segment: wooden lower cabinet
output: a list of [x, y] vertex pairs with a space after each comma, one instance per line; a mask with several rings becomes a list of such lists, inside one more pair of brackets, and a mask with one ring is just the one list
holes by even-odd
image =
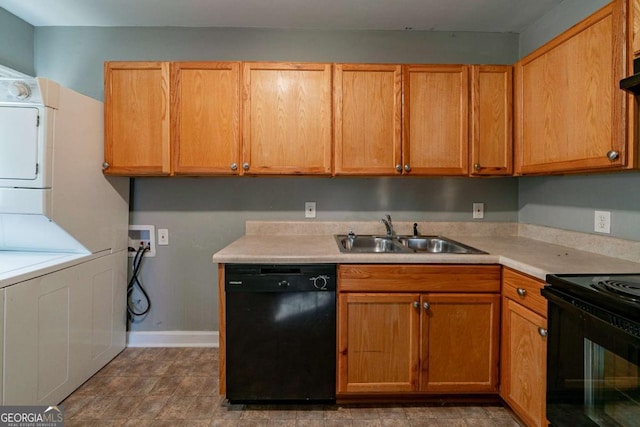
[[463, 294], [429, 294], [421, 296], [421, 391], [439, 393], [488, 393], [497, 391], [498, 376], [500, 299], [499, 294]]
[[[498, 381], [498, 351], [500, 306], [499, 283], [499, 266], [478, 266], [478, 272], [483, 282], [480, 288], [494, 290], [487, 283], [487, 276], [495, 268], [497, 272], [494, 280], [496, 292], [454, 292], [458, 267], [468, 273], [469, 266], [396, 266], [361, 266], [347, 266], [339, 272], [339, 290], [341, 285], [340, 278], [344, 276], [347, 291], [339, 291], [338, 303], [338, 395], [423, 393], [444, 394], [496, 393]], [[442, 273], [443, 267], [449, 269], [450, 292], [430, 292], [448, 282]], [[366, 292], [368, 270], [376, 274], [377, 282], [373, 287], [376, 291]], [[354, 277], [357, 273], [362, 278], [361, 291]], [[417, 283], [421, 284], [425, 292], [414, 292]], [[431, 278], [433, 289], [429, 288]]]
[[501, 363], [500, 396], [528, 426], [547, 426], [546, 413], [546, 333], [547, 325], [545, 300], [538, 291], [545, 283], [505, 268], [503, 275], [502, 321], [501, 344]]
[[420, 299], [419, 294], [401, 294], [385, 293], [379, 294], [357, 293], [347, 293], [339, 296], [339, 333], [338, 392], [404, 392], [417, 391], [419, 387], [419, 358], [420, 312], [414, 306]]

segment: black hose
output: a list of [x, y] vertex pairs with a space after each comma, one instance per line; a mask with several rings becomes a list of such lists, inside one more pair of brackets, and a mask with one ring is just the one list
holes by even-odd
[[[127, 316], [129, 321], [133, 321], [134, 317], [146, 315], [148, 313], [151, 307], [151, 302], [149, 297], [138, 277], [139, 270], [140, 270], [144, 253], [150, 249], [147, 245], [137, 250], [133, 260], [132, 271], [132, 276], [127, 287]], [[146, 308], [141, 311], [136, 311], [136, 308], [131, 299], [135, 288], [136, 286], [141, 292], [146, 303]]]

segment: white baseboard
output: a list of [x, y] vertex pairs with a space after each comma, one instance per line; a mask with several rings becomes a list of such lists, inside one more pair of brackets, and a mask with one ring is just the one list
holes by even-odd
[[143, 331], [137, 332], [127, 332], [127, 347], [219, 347], [219, 331]]

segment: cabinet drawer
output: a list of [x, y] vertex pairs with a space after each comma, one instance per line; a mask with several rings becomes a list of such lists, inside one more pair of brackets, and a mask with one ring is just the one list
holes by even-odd
[[540, 294], [540, 290], [544, 287], [545, 282], [537, 279], [535, 279], [507, 268], [503, 268], [503, 285], [502, 292], [504, 296], [519, 303], [540, 315], [547, 317], [547, 303], [545, 298]]
[[343, 264], [338, 267], [338, 284], [340, 292], [485, 292], [499, 292], [500, 284], [500, 266], [494, 265], [448, 265], [438, 264], [426, 265], [404, 264], [395, 265], [383, 264]]

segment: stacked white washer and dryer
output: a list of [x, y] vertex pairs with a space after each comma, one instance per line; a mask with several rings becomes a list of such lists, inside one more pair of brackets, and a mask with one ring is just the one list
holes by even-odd
[[126, 328], [127, 243], [129, 178], [105, 177], [102, 172], [104, 115], [102, 103], [43, 78], [33, 78], [0, 66], [0, 351], [0, 405], [56, 405], [125, 348]]

